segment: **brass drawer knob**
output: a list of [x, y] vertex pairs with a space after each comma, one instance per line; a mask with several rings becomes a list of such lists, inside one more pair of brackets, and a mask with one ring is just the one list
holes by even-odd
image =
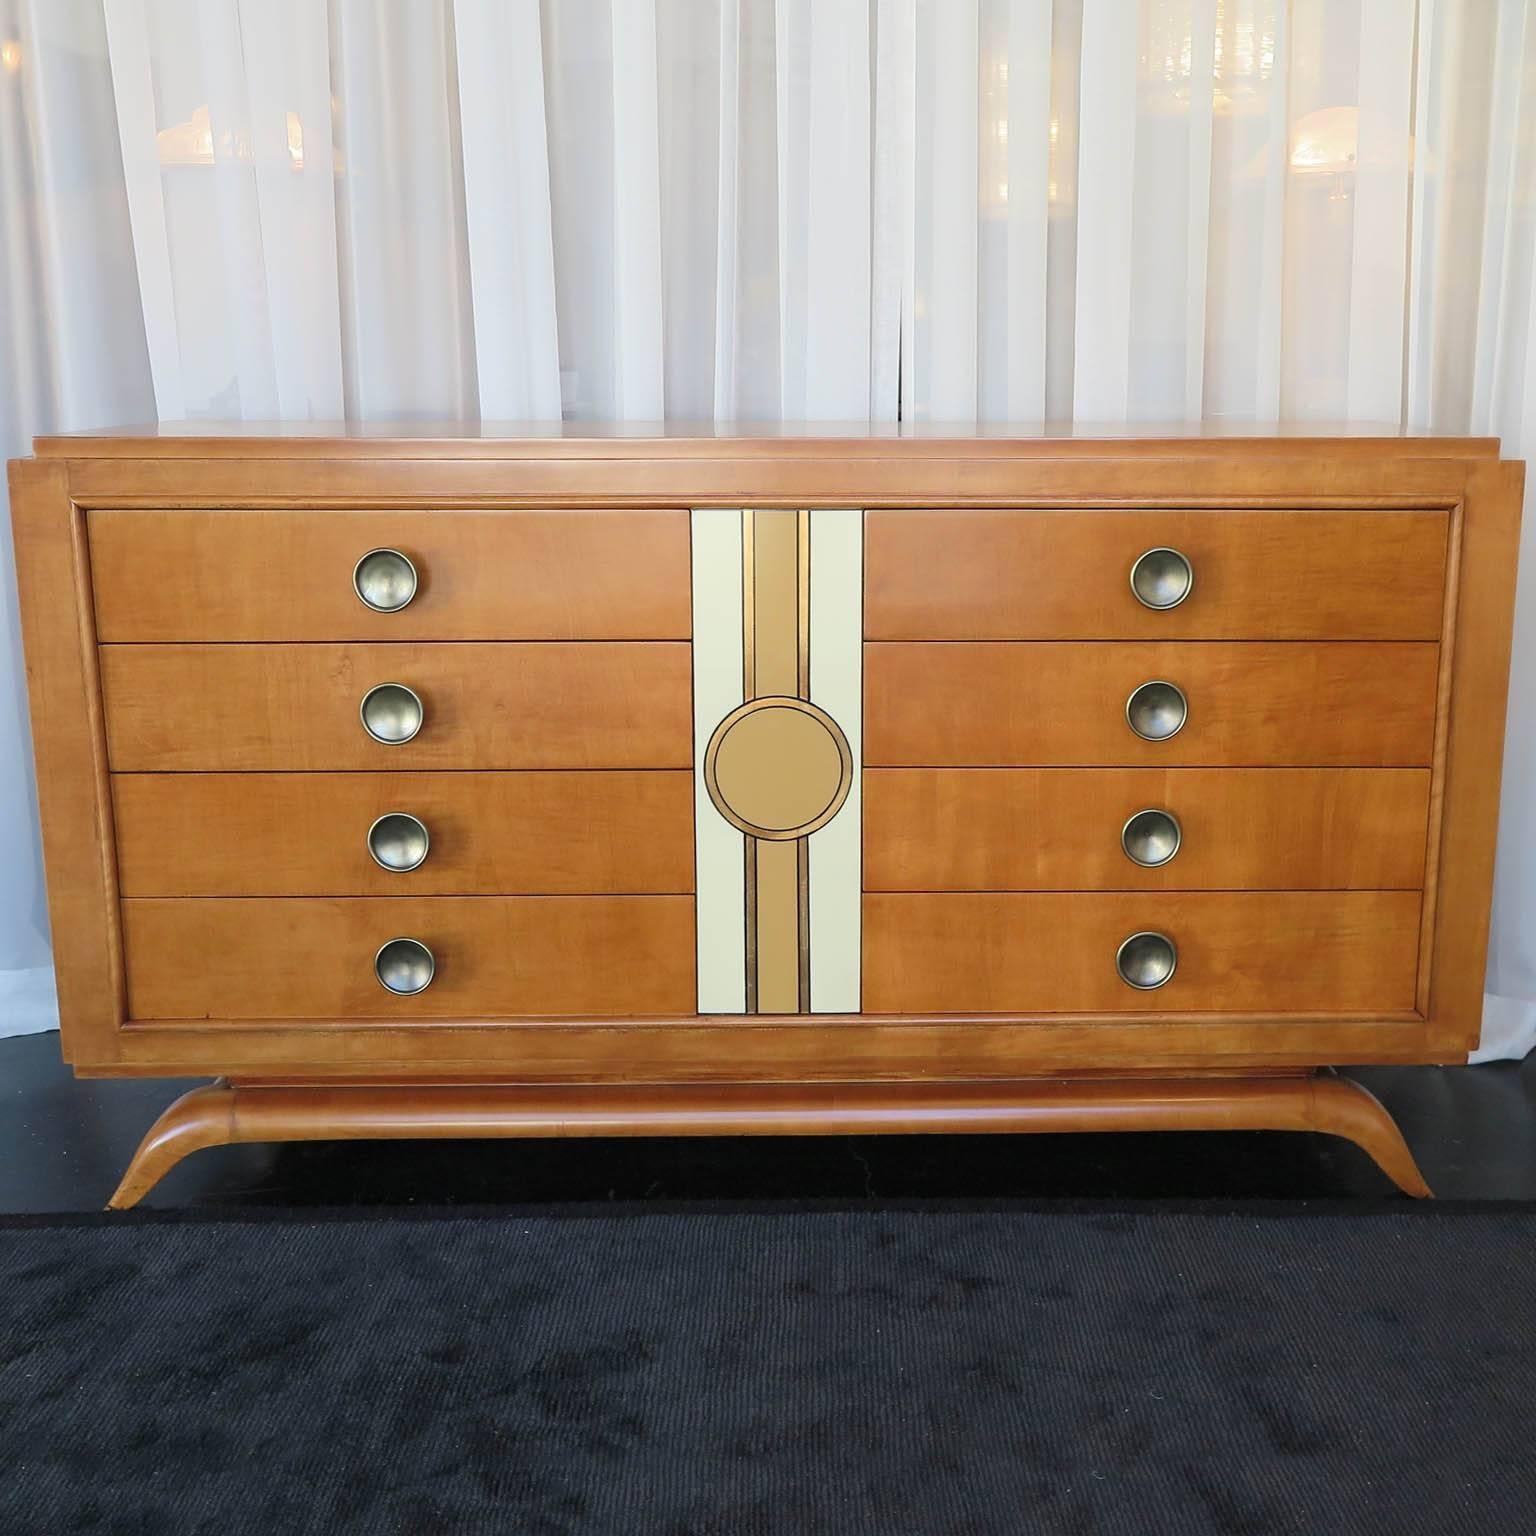
[[1191, 563], [1185, 555], [1172, 548], [1158, 547], [1145, 551], [1131, 566], [1130, 583], [1134, 596], [1145, 607], [1155, 610], [1167, 610], [1178, 606], [1189, 596], [1193, 586], [1193, 571]]
[[1129, 727], [1142, 739], [1155, 742], [1166, 740], [1177, 734], [1186, 723], [1188, 712], [1187, 698], [1175, 684], [1164, 680], [1152, 680], [1139, 685], [1130, 695], [1124, 708]]
[[358, 597], [369, 608], [382, 613], [392, 613], [404, 608], [417, 596], [418, 576], [413, 562], [402, 552], [389, 548], [378, 548], [365, 553], [354, 566], [353, 585]]
[[372, 823], [367, 834], [368, 853], [380, 867], [393, 872], [408, 872], [420, 867], [427, 857], [430, 842], [427, 827], [420, 819], [407, 813], [397, 812], [382, 815]]
[[1177, 963], [1177, 949], [1170, 937], [1157, 932], [1143, 931], [1132, 934], [1123, 941], [1117, 950], [1115, 962], [1118, 975], [1128, 985], [1137, 990], [1154, 990], [1166, 984], [1173, 977]]
[[371, 687], [363, 696], [360, 706], [360, 716], [363, 727], [372, 739], [386, 745], [403, 744], [417, 735], [424, 723], [424, 709], [421, 698], [411, 689], [403, 684], [388, 682]]
[[1169, 863], [1179, 851], [1182, 835], [1180, 823], [1172, 813], [1161, 809], [1149, 808], [1137, 812], [1125, 822], [1121, 835], [1121, 844], [1126, 856], [1138, 866], [1153, 868]]
[[399, 996], [411, 996], [424, 991], [432, 982], [435, 972], [435, 959], [427, 945], [413, 938], [399, 937], [386, 942], [377, 952], [374, 963], [375, 976], [385, 989]]

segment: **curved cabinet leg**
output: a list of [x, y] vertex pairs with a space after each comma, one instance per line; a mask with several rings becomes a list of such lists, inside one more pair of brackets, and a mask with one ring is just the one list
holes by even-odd
[[1395, 1121], [1379, 1100], [1362, 1085], [1342, 1077], [1326, 1075], [1309, 1079], [1313, 1129], [1349, 1140], [1366, 1152], [1401, 1191], [1416, 1198], [1432, 1198], [1432, 1193]]
[[171, 1104], [159, 1117], [139, 1145], [107, 1207], [118, 1211], [135, 1206], [168, 1171], [191, 1153], [208, 1147], [226, 1144], [235, 1139], [234, 1089], [223, 1080], [192, 1090]]
[[281, 1084], [219, 1082], [191, 1091], [166, 1110], [142, 1142], [109, 1206], [118, 1210], [134, 1206], [173, 1166], [195, 1150], [229, 1143], [348, 1139], [867, 1134], [872, 1133], [1027, 1133], [1184, 1130], [1287, 1130], [1338, 1135], [1363, 1148], [1405, 1193], [1424, 1198], [1431, 1193], [1395, 1123], [1371, 1093], [1345, 1078], [1296, 1074], [1289, 1076], [1044, 1080], [954, 1083], [574, 1085], [341, 1083]]

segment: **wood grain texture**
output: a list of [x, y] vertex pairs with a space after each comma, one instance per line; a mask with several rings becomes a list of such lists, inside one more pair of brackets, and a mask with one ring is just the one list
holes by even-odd
[[1333, 1076], [1245, 1079], [1226, 1078], [1033, 1082], [994, 1086], [803, 1085], [790, 1090], [760, 1085], [679, 1085], [549, 1088], [510, 1084], [317, 1086], [219, 1082], [192, 1090], [169, 1107], [145, 1136], [109, 1204], [110, 1209], [131, 1209], [177, 1163], [197, 1150], [219, 1145], [320, 1139], [501, 1138], [853, 1134], [1126, 1132], [1201, 1129], [1310, 1131], [1344, 1137], [1362, 1147], [1405, 1193], [1424, 1198], [1431, 1193], [1398, 1130], [1378, 1101], [1359, 1085]]
[[510, 452], [439, 457], [348, 454], [295, 458], [258, 449], [252, 456], [83, 457], [66, 461], [72, 494], [85, 506], [160, 508], [252, 505], [353, 508], [373, 504], [720, 507], [1015, 506], [1038, 503], [1100, 507], [1106, 504], [1196, 506], [1449, 507], [1460, 499], [1468, 467], [1456, 457], [1410, 458], [1400, 445], [1380, 444], [1335, 454], [1316, 441], [1291, 440], [1245, 458], [1209, 444], [1190, 454], [1156, 443], [1035, 445], [1023, 451], [1006, 442], [989, 451], [965, 443], [869, 444], [858, 451], [831, 441], [815, 453], [784, 443], [778, 452], [744, 451], [736, 443], [706, 443], [687, 453], [652, 444], [644, 453], [586, 454], [568, 445], [558, 454]]
[[[1171, 642], [1110, 643], [884, 642], [866, 644], [864, 748], [866, 766], [1428, 766], [1433, 751], [1438, 647], [1431, 643]], [[1174, 682], [1188, 697], [1189, 721], [1174, 738], [1144, 742], [1125, 723], [1125, 702], [1137, 685], [1154, 678]]]
[[1435, 888], [1433, 967], [1430, 979], [1430, 1013], [1439, 1050], [1474, 1047], [1480, 1033], [1498, 828], [1499, 802], [1525, 466], [1517, 462], [1483, 465], [1469, 473], [1463, 520], [1455, 636], [1452, 642], [1449, 718]]
[[[1430, 773], [1420, 769], [870, 769], [863, 778], [865, 888], [874, 891], [1419, 889], [1423, 880]], [[1183, 829], [1179, 851], [1167, 865], [1140, 867], [1123, 852], [1119, 834], [1129, 818], [1148, 807], [1171, 812]]]
[[[744, 430], [414, 428], [407, 438], [376, 429], [222, 427], [202, 424], [47, 441], [47, 516], [74, 520], [74, 552], [29, 585], [22, 519], [17, 518], [19, 554], [27, 627], [59, 628], [63, 611], [94, 652], [91, 582], [77, 506], [114, 511], [332, 511], [352, 517], [422, 508], [430, 518], [505, 509], [855, 506], [904, 508], [1041, 506], [1066, 515], [1166, 511], [1411, 514], [1465, 509], [1466, 597], [1446, 645], [1451, 729], [1441, 732], [1446, 779], [1433, 800], [1445, 809], [1427, 865], [1444, 901], [1427, 919], [1436, 942], [1425, 1020], [1409, 1008], [1348, 1008], [1337, 998], [1298, 1014], [1270, 1006], [1212, 1014], [1195, 1010], [977, 1013], [952, 1006], [918, 1015], [697, 1019], [692, 1000], [636, 1029], [617, 1009], [516, 1021], [473, 1007], [455, 1020], [330, 1022], [318, 1016], [262, 1022], [218, 1014], [116, 1027], [123, 1003], [106, 992], [64, 1040], [78, 1071], [115, 1075], [240, 1074], [421, 1081], [499, 1077], [546, 1084], [719, 1083], [722, 1076], [782, 1085], [787, 1095], [877, 1081], [906, 1103], [928, 1083], [1006, 1082], [1030, 1075], [1273, 1070], [1328, 1062], [1445, 1061], [1463, 1054], [1480, 1006], [1496, 797], [1497, 735], [1518, 518], [1519, 467], [1496, 464], [1497, 443], [1370, 429], [1157, 428], [1149, 438], [1079, 427], [1061, 439], [1008, 429], [970, 438], [952, 426], [909, 434], [832, 428]], [[73, 682], [51, 689], [47, 709], [71, 717], [65, 735], [95, 730], [97, 810], [75, 808], [58, 857], [48, 848], [50, 885], [113, 891], [110, 821], [94, 664], [82, 654]], [[346, 762], [317, 751], [314, 769], [413, 772], [445, 766], [380, 748], [387, 761]], [[1200, 699], [1183, 745], [1144, 746], [1125, 734], [1123, 766], [1176, 766], [1200, 719]], [[1407, 650], [1379, 646], [1373, 670], [1403, 691]], [[115, 907], [98, 895], [92, 925], [99, 954], [111, 955]], [[267, 673], [239, 679], [257, 708], [256, 734], [270, 729]], [[356, 695], [347, 695], [346, 729], [355, 729]], [[1278, 717], [1263, 729], [1282, 735], [1295, 722]], [[44, 765], [44, 818], [55, 777]], [[1469, 677], [1475, 689], [1464, 710], [1459, 691]]]
[[[687, 639], [691, 631], [689, 528], [687, 510], [538, 509], [371, 511], [189, 509], [91, 512], [88, 523], [92, 559], [104, 574], [94, 591], [99, 636], [105, 642], [235, 641]], [[379, 547], [399, 549], [417, 566], [419, 586], [414, 600], [396, 613], [368, 609], [353, 588], [353, 569], [362, 554]]]
[[855, 457], [873, 463], [935, 456], [1002, 457], [1079, 455], [1095, 459], [1116, 456], [1247, 461], [1279, 453], [1325, 455], [1331, 461], [1358, 457], [1371, 461], [1498, 458], [1497, 437], [1459, 436], [1394, 423], [1197, 421], [1142, 423], [1101, 423], [1074, 421], [896, 423], [860, 421], [830, 422], [629, 421], [495, 422], [458, 418], [408, 423], [321, 421], [170, 421], [118, 426], [36, 438], [35, 452], [44, 457], [385, 459], [433, 461], [473, 457], [497, 460], [551, 457], [588, 460], [641, 455], [673, 460], [724, 453], [769, 466], [784, 458]]
[[[872, 511], [866, 519], [865, 633], [875, 640], [1282, 639], [1438, 640], [1440, 632], [1448, 515], [1442, 511], [1345, 512], [1213, 509], [1208, 510], [949, 509]], [[1173, 610], [1150, 611], [1134, 597], [1128, 577], [1139, 555], [1159, 545], [1175, 548], [1190, 560], [1195, 577], [1189, 596]]]
[[[121, 774], [112, 776], [120, 885], [124, 896], [376, 896], [649, 893], [690, 893], [694, 886], [692, 776], [682, 771], [528, 772], [517, 773]], [[418, 817], [429, 830], [427, 861], [409, 873], [384, 870], [368, 853], [365, 836], [376, 818], [400, 810]]]
[[[584, 1014], [600, 1010], [624, 1017], [674, 1013], [694, 1006], [693, 899], [678, 896], [538, 897], [124, 900], [123, 905], [130, 1014], [135, 1019], [299, 1019], [404, 1021], [490, 1016]], [[433, 950], [437, 975], [425, 992], [406, 998], [385, 991], [373, 972], [374, 955], [393, 937], [415, 937]]]
[[[685, 644], [579, 642], [508, 644], [117, 645], [100, 647], [110, 761], [115, 771], [369, 770], [689, 767], [692, 759], [691, 649]], [[368, 688], [391, 680], [409, 686], [423, 698], [426, 722], [412, 742], [383, 746], [364, 733], [357, 712]]]
[[344, 1029], [318, 1019], [259, 1023], [244, 1019], [140, 1020], [120, 1033], [120, 1054], [109, 1063], [76, 1062], [81, 1075], [160, 1077], [232, 1074], [253, 1078], [429, 1081], [449, 1079], [485, 1081], [492, 1075], [523, 1082], [853, 1082], [1009, 1081], [1020, 1077], [1306, 1068], [1324, 1060], [1337, 1065], [1465, 1060], [1465, 1047], [1436, 1056], [1425, 1021], [1413, 1012], [1222, 1013], [962, 1013], [892, 1016], [851, 1015], [698, 1017], [691, 1010], [633, 1027], [620, 1015], [515, 1020], [477, 1015], [456, 1024], [349, 1023]]
[[55, 464], [20, 462], [9, 465], [10, 502], [47, 886], [48, 906], [63, 1048], [67, 1058], [109, 1062], [117, 1056], [117, 1031], [124, 1012], [124, 986], [113, 849], [114, 839], [90, 607], [90, 570], [84, 545], [83, 515], [72, 506], [64, 472]]
[[[863, 1006], [871, 1014], [927, 1012], [940, 1007], [969, 1011], [1176, 1010], [1401, 1010], [1413, 1007], [1420, 897], [1418, 892], [1105, 893], [1084, 894], [867, 894], [864, 901]], [[1119, 943], [1136, 931], [1149, 929], [1167, 934], [1179, 949], [1174, 978], [1156, 991], [1137, 991], [1120, 980], [1114, 962]]]

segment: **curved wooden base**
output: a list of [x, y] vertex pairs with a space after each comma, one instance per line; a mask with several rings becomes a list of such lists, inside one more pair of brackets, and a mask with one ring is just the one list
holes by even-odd
[[111, 1200], [111, 1209], [131, 1208], [179, 1161], [201, 1148], [234, 1143], [337, 1139], [921, 1133], [1219, 1130], [1311, 1131], [1343, 1137], [1364, 1149], [1403, 1192], [1421, 1198], [1431, 1193], [1392, 1118], [1369, 1092], [1345, 1078], [1321, 1075], [1295, 1077], [1049, 1080], [951, 1084], [645, 1085], [550, 1086], [447, 1084], [275, 1084], [218, 1082], [193, 1090], [170, 1106], [146, 1135]]

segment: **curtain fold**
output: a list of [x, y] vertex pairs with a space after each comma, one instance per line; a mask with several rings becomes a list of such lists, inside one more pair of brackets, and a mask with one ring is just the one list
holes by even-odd
[[[1501, 435], [1511, 455], [1536, 452], [1536, 0], [0, 0], [0, 431], [12, 455], [38, 430], [150, 418], [567, 419], [994, 421], [1368, 420]], [[1484, 1054], [1521, 1054], [1536, 1039], [1536, 576], [1520, 592]], [[0, 830], [18, 854], [0, 874], [0, 1032], [49, 1018], [47, 950], [12, 579], [0, 570]]]

